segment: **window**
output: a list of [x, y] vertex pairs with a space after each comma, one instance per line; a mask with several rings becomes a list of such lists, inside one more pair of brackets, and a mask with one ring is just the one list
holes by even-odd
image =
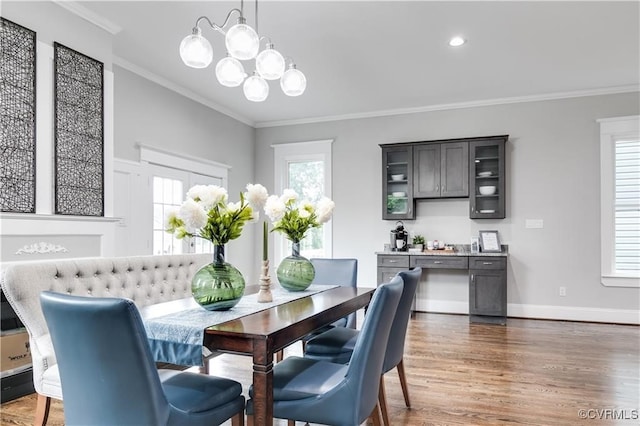
[[141, 159], [151, 178], [150, 182], [152, 186], [153, 222], [152, 248], [154, 254], [209, 253], [213, 252], [212, 243], [200, 238], [195, 238], [179, 240], [164, 230], [166, 215], [172, 209], [179, 208], [185, 198], [187, 190], [195, 185], [218, 185], [226, 188], [227, 180], [228, 166], [206, 160], [198, 159], [145, 146], [141, 146]]
[[165, 232], [165, 219], [169, 211], [177, 208], [181, 205], [184, 195], [183, 184], [182, 180], [153, 176], [153, 255], [176, 254], [180, 254], [184, 251], [182, 243], [171, 234]]
[[640, 287], [640, 117], [634, 116], [599, 120], [601, 129], [601, 250], [602, 283], [606, 286]]
[[[302, 198], [316, 203], [323, 195], [331, 198], [331, 146], [332, 140], [273, 145], [275, 162], [275, 194], [281, 194], [284, 189], [289, 188], [294, 190]], [[301, 243], [301, 255], [308, 258], [317, 257], [332, 257], [331, 234], [331, 220], [320, 227], [309, 230], [305, 238]], [[275, 237], [275, 244], [276, 262], [291, 254], [291, 243], [278, 233]]]

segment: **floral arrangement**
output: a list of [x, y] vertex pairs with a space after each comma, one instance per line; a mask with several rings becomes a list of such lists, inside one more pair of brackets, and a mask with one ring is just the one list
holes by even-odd
[[299, 243], [304, 238], [307, 231], [311, 228], [316, 228], [320, 226], [331, 218], [335, 203], [327, 197], [323, 197], [315, 204], [308, 201], [298, 201], [298, 195], [293, 189], [284, 189], [282, 196], [272, 195], [267, 198], [264, 207], [264, 211], [273, 223], [274, 227], [271, 231], [277, 231], [282, 233], [290, 240], [295, 243]]
[[244, 226], [248, 222], [257, 222], [260, 211], [267, 200], [268, 194], [266, 189], [260, 184], [247, 184], [245, 193], [240, 193], [240, 202], [229, 202], [226, 189], [215, 185], [196, 185], [189, 189], [186, 199], [180, 208], [169, 213], [166, 222], [166, 231], [175, 235], [179, 239], [186, 237], [199, 237], [210, 241], [215, 245], [223, 245], [240, 236]]

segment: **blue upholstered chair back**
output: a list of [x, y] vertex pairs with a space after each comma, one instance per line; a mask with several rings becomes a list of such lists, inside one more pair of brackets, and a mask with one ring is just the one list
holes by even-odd
[[378, 288], [374, 294], [352, 355], [345, 378], [349, 382], [346, 386], [354, 388], [354, 393], [357, 397], [356, 402], [360, 416], [358, 424], [364, 421], [371, 413], [377, 402], [379, 383], [385, 354], [393, 320], [403, 289], [403, 281], [400, 276], [396, 276], [388, 283]]
[[[315, 276], [312, 284], [329, 285], [336, 285], [348, 287], [356, 287], [357, 283], [357, 268], [358, 266], [357, 259], [345, 258], [312, 258], [310, 260], [315, 269]], [[350, 328], [356, 328], [356, 313], [352, 313], [345, 319], [337, 321], [334, 325], [343, 326]]]
[[399, 272], [398, 275], [404, 280], [404, 288], [392, 326], [383, 368], [383, 374], [394, 368], [403, 358], [405, 340], [410, 313], [417, 287], [421, 277], [422, 269], [418, 267], [408, 271]]
[[163, 390], [148, 344], [146, 332], [137, 309], [132, 301], [127, 299], [82, 297], [44, 291], [41, 295], [42, 309], [48, 325], [55, 350], [63, 389], [65, 422], [69, 425], [131, 425], [135, 424], [158, 425], [167, 424], [170, 414], [170, 407]]

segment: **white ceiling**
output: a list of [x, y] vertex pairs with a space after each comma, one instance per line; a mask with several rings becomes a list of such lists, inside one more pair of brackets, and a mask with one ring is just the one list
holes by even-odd
[[[205, 1], [88, 1], [75, 3], [122, 29], [114, 35], [113, 50], [116, 64], [153, 76], [232, 116], [257, 127], [286, 123], [322, 121], [331, 118], [371, 116], [518, 100], [637, 90], [640, 84], [640, 2], [474, 1], [469, 2], [455, 1], [263, 1], [259, 3], [259, 34], [270, 37], [282, 53], [293, 58], [308, 80], [307, 91], [293, 99], [282, 94], [278, 82], [270, 82], [270, 95], [264, 103], [253, 103], [245, 99], [241, 88], [226, 88], [217, 83], [214, 73], [215, 64], [225, 53], [223, 36], [205, 27], [202, 32], [214, 46], [214, 62], [207, 69], [186, 68], [179, 57], [178, 46], [202, 14], [221, 25], [230, 9], [240, 7], [240, 2]], [[455, 35], [463, 35], [469, 43], [457, 48], [448, 47], [448, 40]], [[254, 24], [254, 1], [245, 1], [244, 10], [249, 24]], [[245, 62], [247, 73], [253, 72], [253, 62]]]

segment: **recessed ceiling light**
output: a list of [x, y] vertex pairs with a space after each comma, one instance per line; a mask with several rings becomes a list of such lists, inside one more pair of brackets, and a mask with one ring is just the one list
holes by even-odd
[[449, 42], [449, 45], [453, 47], [457, 47], [462, 45], [466, 43], [466, 40], [463, 38], [459, 36], [455, 36], [457, 37], [453, 37]]

